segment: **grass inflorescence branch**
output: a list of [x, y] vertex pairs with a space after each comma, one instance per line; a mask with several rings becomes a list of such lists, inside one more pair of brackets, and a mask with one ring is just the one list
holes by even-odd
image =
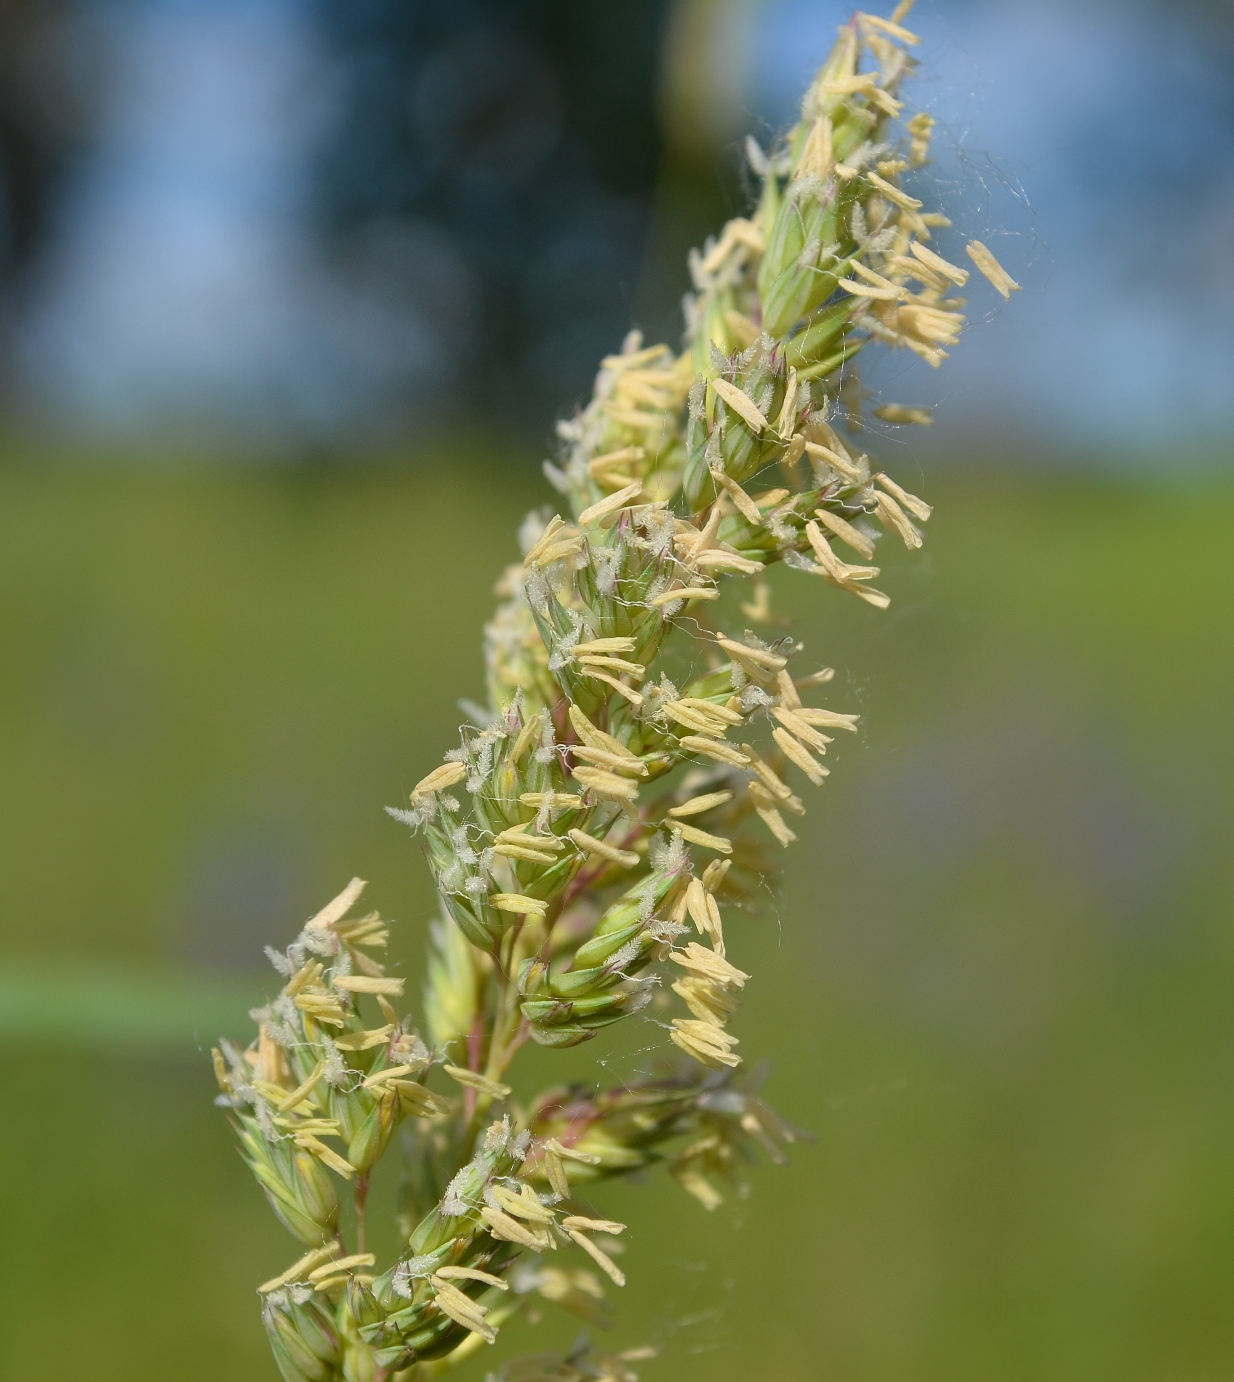
[[[929, 246], [944, 217], [904, 187], [905, 174], [928, 165], [931, 117], [906, 114], [900, 87], [915, 66], [902, 3], [890, 19], [857, 13], [805, 95], [800, 120], [775, 150], [747, 149], [762, 190], [756, 207], [691, 256], [685, 347], [645, 346], [636, 332], [601, 365], [590, 403], [560, 428], [561, 455], [545, 467], [561, 504], [528, 517], [520, 533], [524, 559], [505, 572], [485, 639], [489, 708], [392, 814], [420, 837], [443, 904], [427, 957], [422, 1033], [399, 1007], [405, 984], [379, 961], [389, 933], [380, 916], [356, 912], [364, 884], [356, 879], [271, 960], [284, 981], [245, 1051], [223, 1042], [214, 1054], [217, 1078], [248, 1165], [304, 1256], [260, 1288], [270, 1344], [287, 1382], [419, 1382], [496, 1340], [502, 1324], [530, 1300], [547, 1299], [599, 1326], [607, 1320], [604, 1283], [626, 1280], [615, 1259], [624, 1225], [603, 1218], [581, 1197], [605, 1179], [661, 1164], [708, 1209], [756, 1148], [778, 1161], [793, 1134], [758, 1097], [731, 1026], [749, 976], [725, 931], [725, 915], [749, 900], [805, 808], [799, 785], [822, 786], [833, 736], [857, 729], [857, 716], [816, 702], [832, 671], [801, 666], [802, 646], [786, 636], [761, 639], [745, 624], [773, 625], [764, 573], [777, 561], [883, 610], [875, 544], [886, 537], [919, 548], [931, 508], [884, 473], [853, 443], [862, 396], [853, 361], [874, 342], [909, 350], [937, 367], [961, 333], [967, 271]], [[610, 1089], [555, 1088], [520, 1103], [506, 1079], [522, 1046], [572, 1047], [645, 1010], [654, 998], [667, 1019], [663, 1072]], [[398, 1257], [380, 1263], [366, 1245], [369, 1177], [402, 1128], [406, 1154]], [[630, 1378], [635, 1355], [606, 1356], [582, 1347], [566, 1358], [516, 1360], [498, 1374], [508, 1379]], [[973, 241], [968, 258], [1004, 297], [1017, 287], [985, 247]], [[873, 410], [890, 423], [929, 422], [927, 411], [891, 404]]]

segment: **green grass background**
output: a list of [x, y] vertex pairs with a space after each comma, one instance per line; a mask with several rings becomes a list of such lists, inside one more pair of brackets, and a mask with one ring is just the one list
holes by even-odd
[[[892, 610], [883, 616], [795, 573], [777, 572], [776, 593], [815, 656], [839, 671], [827, 703], [863, 713], [860, 739], [835, 745], [833, 772], [788, 856], [782, 904], [762, 919], [729, 921], [730, 945], [755, 976], [738, 1027], [744, 1053], [773, 1055], [770, 1098], [815, 1137], [784, 1168], [754, 1167], [751, 1192], [710, 1216], [661, 1178], [604, 1192], [597, 1203], [632, 1225], [614, 1344], [661, 1346], [646, 1382], [833, 1378], [851, 1382], [1218, 1381], [1234, 1372], [1234, 993], [1231, 703], [1234, 488], [1220, 480], [1077, 479], [974, 468], [919, 482], [937, 508], [924, 554], [889, 557]], [[357, 872], [398, 927], [397, 960], [413, 977], [432, 899], [418, 850], [384, 814], [453, 742], [456, 697], [481, 692], [479, 632], [520, 514], [547, 493], [526, 467], [491, 456], [438, 454], [406, 467], [313, 470], [0, 467], [0, 877], [4, 908], [0, 973], [0, 1375], [118, 1382], [272, 1379], [252, 1288], [294, 1255], [231, 1148], [202, 1049], [225, 1027], [239, 1034], [266, 980], [255, 959]], [[616, 1080], [664, 1042], [649, 1023], [624, 1048], [603, 1037], [580, 1054]], [[511, 1350], [568, 1342], [574, 1323], [546, 1313], [466, 1370], [473, 1379]]]

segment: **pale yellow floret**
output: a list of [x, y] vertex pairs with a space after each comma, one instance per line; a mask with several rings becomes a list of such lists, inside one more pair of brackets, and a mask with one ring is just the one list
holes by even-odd
[[669, 815], [676, 818], [686, 817], [702, 813], [724, 804], [732, 799], [733, 795], [732, 791], [719, 791], [694, 797], [679, 805], [669, 809]]
[[915, 211], [920, 209], [923, 205], [921, 201], [910, 196], [875, 172], [870, 171], [865, 174], [868, 181], [874, 185], [887, 198], [901, 208]]
[[742, 723], [745, 717], [738, 711], [727, 705], [723, 705], [703, 698], [686, 696], [679, 699], [677, 705], [696, 710], [727, 725], [734, 726]]
[[637, 799], [638, 789], [634, 782], [600, 768], [577, 766], [572, 770], [572, 775], [577, 782], [587, 790], [601, 795], [632, 802]]
[[359, 1273], [355, 1274], [343, 1273], [319, 1281], [314, 1284], [314, 1289], [320, 1293], [329, 1295], [338, 1288], [345, 1288], [353, 1280], [362, 1285], [369, 1286], [377, 1279], [374, 1274]]
[[860, 718], [859, 714], [838, 712], [812, 707], [802, 707], [796, 711], [797, 716], [809, 725], [827, 728], [840, 728], [856, 733]]
[[316, 991], [298, 993], [293, 1000], [300, 1011], [318, 1022], [340, 1027], [346, 1024], [346, 1012], [334, 995]]
[[[833, 130], [830, 118], [821, 115], [814, 123], [803, 147], [796, 168], [796, 175], [801, 178], [812, 176], [826, 178], [834, 163]], [[824, 94], [830, 94], [824, 85]]]
[[709, 927], [709, 918], [706, 905], [706, 894], [702, 882], [695, 878], [690, 881], [684, 895], [685, 907], [700, 934], [707, 934]]
[[318, 1137], [341, 1136], [341, 1126], [337, 1119], [292, 1116], [275, 1114], [274, 1119], [275, 1125], [293, 1133], [308, 1133]]
[[585, 509], [578, 517], [579, 526], [587, 526], [625, 507], [641, 495], [643, 487], [642, 480], [636, 480], [621, 489]]
[[[604, 357], [601, 362], [601, 369], [618, 373], [646, 366], [671, 354], [668, 345], [656, 344], [644, 348], [632, 350]], [[634, 340], [640, 339], [637, 335]]]
[[358, 1033], [343, 1034], [335, 1038], [335, 1043], [340, 1049], [358, 1052], [363, 1051], [388, 1042], [396, 1027], [392, 1024], [378, 1028], [365, 1030]]
[[687, 560], [691, 560], [711, 546], [715, 539], [723, 516], [719, 505], [714, 505], [702, 530], [695, 529], [692, 524], [682, 521], [675, 531], [674, 545]]
[[363, 1088], [374, 1089], [384, 1083], [400, 1079], [408, 1074], [413, 1073], [423, 1068], [421, 1064], [402, 1064], [389, 1067], [368, 1076], [363, 1080]]
[[511, 843], [498, 843], [493, 848], [493, 852], [496, 856], [521, 860], [527, 862], [542, 864], [551, 864], [556, 862], [553, 855], [532, 848]]
[[572, 655], [589, 654], [610, 654], [635, 651], [636, 641], [629, 637], [612, 637], [610, 638], [600, 638], [576, 644], [571, 650]]
[[563, 1219], [563, 1226], [573, 1241], [585, 1250], [617, 1286], [625, 1286], [626, 1277], [608, 1255], [588, 1238], [583, 1230], [585, 1226], [593, 1231], [609, 1233], [620, 1232], [625, 1225], [609, 1225], [609, 1221], [602, 1221], [574, 1218]]
[[517, 1243], [534, 1251], [541, 1252], [547, 1248], [556, 1247], [552, 1237], [546, 1230], [532, 1230], [504, 1211], [490, 1206], [486, 1206], [480, 1210], [480, 1215], [486, 1224], [489, 1232], [494, 1238]]
[[307, 1100], [325, 1075], [327, 1067], [325, 1061], [320, 1061], [312, 1073], [298, 1086], [277, 1103], [276, 1108], [279, 1113], [286, 1113], [294, 1109], [302, 1102]]
[[576, 650], [575, 661], [582, 667], [599, 668], [609, 672], [626, 674], [637, 680], [642, 680], [646, 674], [645, 666], [615, 656], [602, 654], [578, 655]]
[[[933, 126], [936, 122], [933, 117], [923, 111], [909, 119], [906, 125], [911, 137], [910, 164], [917, 167], [927, 162]], [[921, 218], [929, 226], [930, 218], [926, 215]]]
[[582, 760], [595, 766], [621, 773], [632, 773], [638, 776], [648, 776], [649, 770], [645, 762], [636, 756], [616, 753], [607, 748], [575, 745], [571, 747], [571, 755], [577, 760]]
[[561, 1142], [555, 1138], [550, 1138], [544, 1144], [545, 1148], [560, 1157], [575, 1161], [587, 1165], [600, 1165], [602, 1160], [599, 1156], [582, 1151], [575, 1147]]
[[806, 721], [792, 708], [784, 706], [777, 706], [772, 709], [771, 713], [785, 728], [797, 738], [820, 753], [825, 753], [827, 745], [832, 742], [831, 738], [821, 734]]
[[501, 831], [495, 838], [495, 843], [519, 845], [525, 848], [548, 851], [559, 851], [564, 847], [563, 840], [553, 835], [528, 833], [521, 827], [514, 827]]
[[[860, 12], [859, 21], [863, 28], [879, 30], [908, 45], [913, 46], [920, 44], [921, 40], [919, 36], [902, 27], [899, 23], [871, 14]], [[900, 12], [898, 8], [896, 14]]]
[[548, 1225], [556, 1222], [556, 1215], [551, 1209], [543, 1205], [530, 1186], [523, 1185], [517, 1193], [495, 1183], [491, 1188], [492, 1196], [505, 1211], [518, 1219], [538, 1224]]
[[318, 984], [324, 972], [324, 965], [319, 961], [309, 960], [287, 981], [283, 991], [289, 996], [294, 996], [303, 991]]
[[787, 658], [764, 649], [754, 648], [720, 635], [716, 641], [719, 646], [735, 658], [745, 663], [751, 663], [774, 672], [779, 670], [787, 665]]
[[443, 1064], [442, 1071], [458, 1083], [497, 1100], [503, 1100], [509, 1097], [511, 1090], [509, 1086], [488, 1078], [477, 1072], [449, 1064]]
[[948, 290], [949, 282], [945, 277], [928, 267], [920, 260], [901, 255], [894, 255], [891, 261], [895, 268], [906, 278], [914, 278], [930, 291], [941, 294]]
[[401, 977], [378, 977], [366, 975], [336, 975], [332, 981], [333, 987], [347, 992], [370, 995], [382, 994], [388, 997], [402, 997], [404, 992], [405, 979]]
[[669, 958], [674, 962], [706, 979], [723, 984], [743, 987], [750, 976], [737, 968], [722, 957], [694, 942], [689, 942], [685, 949], [672, 951]]
[[885, 287], [877, 287], [846, 278], [838, 278], [837, 285], [850, 295], [877, 300], [894, 301], [903, 296], [904, 290], [893, 286]]
[[684, 1190], [695, 1198], [708, 1212], [712, 1212], [724, 1202], [723, 1197], [700, 1172], [697, 1168], [689, 1165], [679, 1165], [672, 1168], [672, 1174]]
[[539, 793], [522, 793], [519, 798], [520, 803], [534, 809], [538, 809], [546, 805], [551, 808], [562, 809], [575, 809], [581, 806], [583, 800], [578, 794], [549, 792]]
[[790, 788], [779, 777], [776, 773], [757, 753], [750, 745], [742, 745], [749, 757], [751, 767], [761, 781], [763, 786], [779, 800], [792, 808], [795, 798]]
[[588, 470], [593, 478], [600, 479], [602, 475], [620, 467], [641, 462], [645, 459], [646, 453], [644, 446], [632, 445], [592, 458], [588, 463]]
[[870, 538], [852, 525], [848, 520], [825, 509], [815, 509], [816, 517], [838, 537], [860, 555], [868, 559], [874, 555], [874, 546]]
[[716, 484], [722, 487], [732, 498], [737, 508], [748, 521], [757, 526], [762, 523], [762, 516], [758, 508], [743, 488], [721, 470], [713, 467], [710, 472]]
[[853, 271], [862, 279], [871, 286], [886, 290], [891, 290], [897, 295], [903, 294], [905, 290], [902, 285], [894, 283], [871, 269], [859, 260], [852, 260]]
[[583, 540], [581, 536], [575, 535], [553, 544], [541, 553], [538, 560], [540, 565], [549, 565], [554, 562], [580, 553], [583, 547]]
[[653, 608], [661, 608], [667, 605], [678, 601], [699, 600], [718, 600], [720, 591], [713, 587], [684, 586], [668, 590], [650, 599], [647, 603]]
[[710, 382], [717, 396], [736, 413], [757, 433], [764, 431], [768, 426], [767, 420], [754, 402], [740, 389], [731, 383], [721, 378], [716, 378]]
[[706, 738], [696, 735], [686, 735], [679, 740], [681, 747], [689, 751], [731, 766], [743, 767], [751, 763], [747, 754], [729, 744], [713, 738]]
[[711, 891], [718, 891], [728, 873], [731, 866], [731, 860], [713, 860], [705, 869], [702, 877], [703, 887]]
[[909, 247], [911, 254], [929, 268], [959, 286], [963, 287], [970, 277], [970, 273], [954, 265], [918, 242], [914, 240]]
[[814, 759], [807, 749], [796, 740], [786, 729], [776, 727], [771, 736], [788, 759], [804, 772], [814, 785], [821, 786], [829, 770]]
[[975, 240], [967, 244], [966, 251], [977, 268], [1004, 298], [1008, 299], [1011, 292], [1020, 290], [1020, 286], [1006, 271], [985, 245]]
[[765, 241], [759, 228], [746, 218], [737, 217], [729, 221], [715, 244], [704, 256], [700, 264], [703, 274], [714, 274], [734, 250], [752, 251], [758, 255], [765, 251]]
[[776, 429], [783, 440], [790, 440], [797, 411], [798, 376], [795, 367], [790, 366], [787, 377], [784, 398]]
[[695, 1017], [720, 1027], [737, 1012], [738, 999], [726, 987], [695, 976], [688, 976], [671, 985], [673, 991], [681, 997]]
[[297, 1133], [292, 1137], [296, 1145], [312, 1154], [325, 1165], [344, 1177], [349, 1179], [355, 1175], [355, 1168], [341, 1156], [323, 1143], [314, 1135], [307, 1133]]
[[821, 85], [821, 94], [833, 96], [842, 96], [860, 93], [866, 93], [877, 83], [874, 73], [865, 72], [826, 80]]
[[924, 501], [905, 490], [883, 472], [878, 472], [874, 477], [875, 481], [889, 493], [918, 520], [924, 522], [928, 520], [932, 513], [932, 507]]
[[837, 451], [824, 445], [806, 440], [803, 444], [806, 453], [823, 461], [848, 481], [857, 482], [863, 480], [865, 473], [862, 468], [843, 456]]
[[568, 710], [568, 717], [573, 728], [583, 742], [590, 745], [596, 743], [599, 732], [579, 707], [572, 703]]
[[703, 574], [715, 571], [731, 571], [746, 575], [756, 574], [764, 569], [764, 563], [744, 557], [737, 553], [719, 549], [712, 549], [701, 553], [695, 558], [695, 563]]
[[627, 868], [632, 868], [638, 863], [639, 857], [636, 853], [618, 848], [579, 829], [569, 830], [569, 836], [584, 852], [602, 857]]
[[433, 1277], [449, 1280], [456, 1279], [464, 1279], [475, 1280], [504, 1291], [509, 1289], [509, 1283], [497, 1276], [477, 1268], [447, 1265], [437, 1268]]
[[604, 749], [620, 758], [627, 760], [632, 764], [642, 764], [642, 759], [619, 740], [606, 732], [593, 728], [591, 746]]
[[887, 403], [878, 405], [873, 411], [882, 420], [895, 424], [910, 424], [924, 426], [932, 426], [934, 421], [932, 411], [928, 408], [917, 406]]
[[405, 1112], [414, 1116], [428, 1118], [449, 1112], [452, 1106], [449, 1100], [429, 1090], [425, 1086], [412, 1081], [399, 1079], [393, 1082], [393, 1086], [399, 1097], [401, 1106]]
[[694, 1019], [674, 1019], [669, 1035], [672, 1042], [694, 1059], [712, 1069], [733, 1068], [742, 1063], [742, 1058], [731, 1049], [737, 1043], [737, 1039], [711, 1023]]
[[778, 697], [781, 705], [791, 708], [802, 705], [797, 685], [792, 678], [787, 669], [782, 669], [777, 675]]
[[468, 774], [466, 764], [451, 761], [440, 766], [417, 783], [411, 794], [412, 801], [457, 784]]
[[557, 535], [565, 529], [566, 525], [560, 515], [554, 515], [545, 527], [539, 539], [528, 551], [524, 558], [524, 566], [530, 566], [538, 563], [543, 553], [553, 542]]
[[732, 853], [732, 842], [726, 838], [717, 836], [688, 825], [683, 822], [674, 821], [668, 823], [670, 830], [692, 844], [711, 849], [726, 855]]
[[489, 1344], [496, 1343], [497, 1329], [485, 1321], [487, 1311], [447, 1281], [433, 1278], [435, 1290], [434, 1303], [445, 1315]]
[[679, 701], [668, 701], [661, 705], [660, 712], [683, 727], [694, 730], [701, 734], [717, 737], [722, 737], [726, 731], [726, 722], [700, 709], [684, 705]]
[[[886, 91], [874, 85], [866, 94], [870, 103], [893, 117], [898, 117], [904, 108], [904, 102], [893, 97]], [[883, 172], [898, 171], [904, 166], [901, 162], [894, 160], [886, 164], [879, 164], [880, 168]]]
[[366, 886], [366, 881], [356, 877], [349, 882], [346, 888], [307, 923], [309, 927], [326, 930], [342, 919], [358, 899]]
[[563, 1218], [561, 1226], [568, 1231], [572, 1229], [580, 1231], [601, 1233], [612, 1236], [618, 1236], [624, 1232], [627, 1226], [623, 1223], [615, 1221], [597, 1219], [574, 1215]]
[[641, 705], [644, 699], [641, 693], [623, 684], [617, 679], [606, 672], [590, 666], [585, 666], [580, 669], [580, 675], [604, 682], [617, 691], [626, 699], [636, 706]]
[[779, 843], [786, 848], [795, 841], [797, 837], [784, 820], [777, 808], [777, 799], [759, 783], [751, 782], [748, 789], [757, 814], [763, 820]]
[[546, 914], [548, 903], [519, 894], [499, 893], [491, 896], [490, 901], [498, 910], [510, 913], [523, 915], [542, 916]]
[[257, 1290], [264, 1295], [282, 1287], [290, 1282], [305, 1279], [309, 1273], [323, 1263], [331, 1260], [339, 1250], [337, 1243], [330, 1243], [307, 1253], [294, 1264], [278, 1276], [260, 1285]]
[[523, 726], [510, 752], [510, 760], [511, 764], [517, 764], [526, 750], [541, 737], [543, 722], [542, 716], [537, 714], [530, 717]]
[[879, 574], [879, 568], [854, 566], [841, 562], [836, 556], [815, 522], [806, 523], [805, 532], [821, 568], [825, 575], [846, 588], [851, 588], [851, 583], [855, 581], [871, 579]]
[[567, 1175], [561, 1157], [553, 1150], [546, 1148], [543, 1153], [543, 1167], [552, 1189], [560, 1200], [565, 1200], [570, 1197], [571, 1191]]
[[877, 490], [874, 495], [877, 506], [877, 514], [887, 527], [895, 531], [902, 539], [909, 549], [921, 548], [922, 536], [895, 500], [887, 493]]
[[310, 1272], [307, 1277], [309, 1282], [317, 1283], [334, 1274], [352, 1273], [356, 1267], [371, 1267], [375, 1265], [376, 1259], [372, 1253], [359, 1253], [335, 1260]]

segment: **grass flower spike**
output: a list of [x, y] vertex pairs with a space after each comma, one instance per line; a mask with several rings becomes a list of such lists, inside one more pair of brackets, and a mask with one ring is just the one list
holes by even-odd
[[[762, 190], [756, 207], [691, 256], [685, 347], [645, 346], [636, 332], [601, 365], [591, 401], [560, 429], [561, 456], [545, 469], [560, 498], [521, 527], [522, 560], [505, 571], [485, 641], [489, 708], [392, 814], [420, 838], [442, 902], [426, 965], [421, 1027], [405, 1011], [404, 981], [382, 965], [388, 925], [359, 906], [364, 883], [354, 880], [271, 959], [283, 982], [246, 1050], [222, 1042], [214, 1054], [217, 1079], [247, 1164], [303, 1256], [259, 1289], [271, 1348], [287, 1382], [378, 1382], [427, 1378], [498, 1341], [503, 1323], [532, 1300], [548, 1300], [597, 1327], [607, 1323], [606, 1283], [625, 1284], [615, 1256], [625, 1229], [593, 1204], [607, 1179], [660, 1165], [709, 1210], [756, 1147], [778, 1162], [793, 1135], [758, 1096], [734, 1023], [748, 984], [736, 916], [828, 776], [827, 747], [859, 719], [826, 699], [831, 670], [802, 665], [802, 647], [787, 636], [761, 637], [746, 625], [770, 622], [766, 570], [776, 563], [883, 610], [875, 546], [887, 538], [917, 549], [931, 508], [882, 471], [853, 441], [861, 399], [854, 362], [872, 344], [907, 350], [938, 367], [961, 334], [969, 270], [947, 261], [930, 243], [945, 218], [929, 207], [929, 116], [907, 113], [901, 87], [915, 65], [904, 3], [889, 18], [855, 14], [804, 97], [801, 118], [775, 150], [747, 149]], [[510, 1067], [525, 1044], [571, 1048], [636, 1015], [659, 1024], [662, 1070], [611, 1089], [560, 1087], [516, 1099]], [[397, 1257], [379, 1262], [366, 1241], [369, 1178], [397, 1139], [406, 1153]], [[636, 1357], [579, 1350], [507, 1363], [497, 1378], [632, 1378]], [[971, 244], [969, 260], [1004, 297], [1017, 286], [983, 245]], [[875, 411], [891, 423], [929, 423], [928, 411], [886, 403]]]

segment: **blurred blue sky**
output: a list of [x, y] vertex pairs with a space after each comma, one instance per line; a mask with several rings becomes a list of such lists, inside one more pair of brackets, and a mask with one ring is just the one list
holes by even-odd
[[[21, 352], [37, 396], [63, 420], [121, 432], [168, 424], [209, 429], [220, 413], [256, 433], [328, 430], [349, 420], [398, 375], [431, 387], [445, 366], [430, 324], [327, 268], [312, 235], [310, 185], [313, 152], [329, 120], [338, 76], [314, 41], [301, 0], [137, 0], [100, 16], [99, 36], [114, 65], [95, 150], [68, 191], [60, 229], [26, 319]], [[426, 269], [465, 279], [444, 237], [426, 227], [419, 247]]]
[[[975, 325], [935, 381], [926, 369], [907, 369], [901, 385], [919, 388], [923, 401], [943, 400], [938, 420], [1105, 447], [1158, 448], [1180, 437], [1217, 439], [1234, 416], [1234, 46], [1179, 5], [1169, 7], [1095, 0], [1036, 0], [1030, 5], [995, 0], [919, 0], [910, 20], [923, 39], [924, 74], [909, 94], [939, 119], [933, 151], [956, 228], [986, 241], [1025, 288], [1005, 309], [978, 287], [970, 299]], [[793, 115], [793, 99], [833, 30], [838, 7], [813, 0], [765, 0], [755, 35], [751, 111], [778, 127]]]
[[[455, 235], [431, 218], [403, 218], [389, 244], [346, 269], [323, 254], [311, 215], [316, 150], [337, 114], [347, 74], [313, 22], [308, 0], [135, 0], [94, 9], [90, 40], [108, 55], [110, 79], [92, 144], [62, 199], [52, 243], [21, 305], [15, 341], [29, 418], [100, 434], [214, 426], [223, 416], [252, 438], [370, 427], [387, 414], [412, 427], [465, 372], [483, 317], [474, 267]], [[922, 0], [913, 15], [927, 72], [914, 96], [940, 119], [935, 149], [956, 226], [987, 241], [1025, 286], [1006, 310], [980, 289], [973, 296], [974, 327], [941, 375], [888, 360], [878, 378], [900, 401], [939, 403], [939, 421], [952, 435], [971, 430], [1031, 447], [1074, 441], [1130, 458], [1221, 435], [1234, 413], [1234, 74], [1227, 25], [1153, 5], [1092, 0]], [[713, 0], [712, 60], [723, 79], [715, 132], [721, 140], [783, 124], [847, 9], [823, 0]], [[578, 362], [572, 360], [558, 387], [578, 388]]]

